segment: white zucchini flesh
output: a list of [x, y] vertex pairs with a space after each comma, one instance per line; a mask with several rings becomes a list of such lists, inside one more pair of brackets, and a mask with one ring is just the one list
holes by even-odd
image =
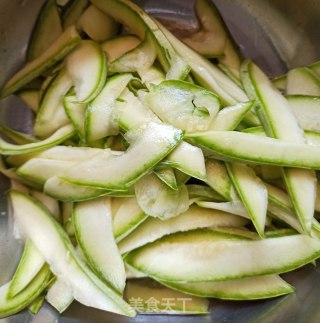
[[227, 163], [227, 169], [234, 186], [236, 189], [257, 231], [260, 236], [264, 238], [264, 231], [266, 219], [268, 203], [268, 193], [266, 187], [262, 181], [255, 173], [251, 168], [244, 164], [240, 163], [236, 163]]
[[236, 227], [248, 224], [248, 220], [235, 215], [216, 210], [205, 209], [195, 205], [191, 205], [188, 210], [176, 217], [164, 221], [156, 218], [149, 217], [132, 232], [129, 235], [119, 242], [119, 248], [122, 254], [124, 254], [158, 239], [166, 235], [182, 231], [186, 231], [198, 228], [215, 227]]
[[[82, 185], [91, 186], [99, 188], [112, 189], [123, 189], [130, 186], [145, 174], [162, 159], [172, 151], [182, 138], [182, 132], [168, 125], [161, 125], [153, 123], [149, 123], [148, 125], [144, 125], [134, 131], [136, 139], [123, 154], [119, 155], [112, 154], [107, 150], [87, 161], [80, 162], [71, 169], [67, 170], [61, 177], [73, 183]], [[95, 171], [99, 168], [99, 172]]]
[[75, 27], [71, 26], [70, 28], [66, 29], [56, 41], [44, 52], [37, 58], [27, 64], [10, 79], [2, 90], [1, 93], [1, 97], [5, 97], [13, 93], [40, 75], [66, 56], [77, 46], [81, 39]]
[[47, 210], [43, 208], [34, 200], [19, 192], [11, 191], [10, 196], [15, 213], [15, 218], [23, 234], [31, 240], [49, 265], [52, 273], [72, 287], [74, 298], [85, 305], [129, 316], [134, 316], [135, 312], [122, 298], [95, 276], [80, 258], [76, 254], [75, 250], [69, 238], [61, 227], [50, 215]]
[[124, 264], [114, 238], [112, 222], [111, 205], [110, 197], [102, 197], [94, 200], [83, 202], [79, 202], [74, 205], [72, 220], [75, 230], [75, 234], [80, 247], [88, 263], [97, 276], [109, 285], [121, 295], [125, 287], [125, 282], [126, 278]]
[[128, 51], [121, 56], [111, 62], [108, 67], [108, 72], [113, 73], [136, 72], [140, 70], [146, 70], [152, 66], [156, 58], [157, 54], [155, 46], [152, 40], [152, 36], [150, 35], [150, 31], [146, 30], [145, 37], [143, 41], [136, 47], [129, 51]]
[[[253, 99], [257, 99], [259, 104], [257, 108], [258, 114], [265, 128], [266, 133], [270, 136], [290, 142], [301, 143], [307, 142], [304, 137], [303, 130], [300, 128], [296, 119], [291, 111], [289, 103], [281, 93], [273, 87], [269, 79], [256, 65], [249, 61], [242, 65], [242, 77], [244, 85], [248, 90]], [[290, 195], [296, 212], [304, 229], [308, 232], [311, 230], [311, 224], [314, 213], [314, 209], [316, 193], [316, 177], [313, 171], [286, 168], [288, 169], [283, 169], [283, 175], [289, 194]]]
[[164, 220], [178, 215], [186, 211], [189, 206], [189, 202], [188, 191], [185, 185], [181, 185], [175, 190], [168, 186], [153, 173], [146, 175], [140, 179], [134, 184], [135, 194], [139, 205], [144, 212], [150, 216], [159, 218]]
[[189, 195], [189, 201], [190, 205], [197, 201], [205, 200], [220, 201], [225, 201], [226, 199], [219, 194], [210, 187], [205, 185], [193, 184], [186, 184], [187, 187]]
[[101, 44], [102, 49], [103, 49], [107, 56], [108, 62], [112, 62], [126, 53], [137, 47], [141, 42], [141, 41], [138, 37], [134, 35], [129, 34], [127, 35], [121, 35], [112, 39], [108, 40]]
[[318, 258], [320, 254], [320, 242], [305, 235], [297, 235], [261, 240], [249, 240], [235, 239], [228, 235], [215, 232], [206, 232], [202, 230], [197, 230], [184, 233], [178, 233], [167, 236], [130, 252], [125, 259], [128, 264], [136, 269], [160, 280], [175, 281], [219, 281], [264, 275], [284, 273], [302, 266]]
[[89, 0], [73, 0], [63, 13], [62, 16], [62, 21], [64, 30], [65, 29], [72, 25], [76, 25], [77, 22], [81, 15], [84, 11], [89, 5]]
[[248, 102], [242, 102], [237, 104], [233, 106], [226, 107], [219, 111], [215, 118], [213, 120], [208, 129], [208, 131], [222, 131], [229, 130], [231, 131], [235, 129], [252, 107], [253, 103], [254, 102], [250, 101]]
[[43, 291], [46, 287], [48, 283], [51, 276], [51, 273], [48, 266], [45, 265], [30, 283], [30, 284], [14, 297], [10, 298], [7, 297], [8, 290], [10, 286], [11, 281], [5, 284], [0, 287], [0, 319], [14, 314], [19, 312], [24, 309], [34, 301]]
[[152, 86], [149, 93], [146, 97], [146, 103], [159, 118], [171, 124], [176, 127], [189, 132], [206, 131], [218, 112], [220, 107], [219, 101], [216, 95], [210, 91], [198, 86], [187, 82], [175, 80], [168, 80], [156, 85]]
[[85, 141], [85, 117], [86, 113], [87, 105], [86, 103], [77, 102], [77, 100], [75, 96], [69, 96], [69, 95], [64, 97], [63, 102], [64, 109], [66, 114], [69, 119], [70, 122], [74, 127], [77, 132], [80, 139], [80, 140]]
[[106, 59], [104, 53], [99, 45], [89, 40], [84, 40], [67, 56], [65, 68], [74, 83], [77, 100], [81, 102], [88, 102], [95, 98], [101, 90], [106, 81], [107, 69]]
[[186, 136], [193, 142], [210, 149], [216, 157], [222, 159], [237, 160], [245, 162], [262, 164], [289, 167], [294, 167], [310, 169], [320, 169], [320, 148], [316, 146], [312, 146], [307, 144], [298, 144], [268, 137], [262, 137], [247, 133], [232, 131], [215, 131], [206, 133], [192, 134]]
[[20, 145], [17, 145], [9, 143], [0, 138], [0, 153], [4, 155], [19, 155], [19, 154], [35, 152], [49, 148], [58, 145], [73, 136], [76, 133], [71, 125], [65, 125], [57, 130], [49, 137], [43, 140], [38, 142]]
[[218, 210], [243, 217], [249, 219], [250, 217], [244, 205], [240, 200], [227, 202], [215, 202], [203, 200], [199, 200], [201, 201], [196, 201], [196, 204], [201, 207], [206, 208], [217, 210]]
[[47, 207], [49, 211], [55, 219], [59, 222], [62, 220], [60, 214], [60, 209], [59, 202], [56, 200], [47, 195], [42, 192], [31, 190], [30, 192], [31, 196], [35, 198], [36, 200], [40, 201], [43, 205]]
[[252, 300], [276, 297], [294, 292], [294, 288], [277, 275], [269, 275], [267, 276], [260, 276], [217, 282], [185, 282], [185, 283], [161, 281], [162, 284], [185, 293], [201, 297], [206, 297], [223, 299], [228, 300]]
[[[159, 314], [188, 315], [197, 314], [195, 315], [207, 314], [209, 310], [209, 301], [206, 299], [188, 295], [178, 291], [173, 290], [148, 279], [135, 279], [128, 281], [127, 287], [125, 292], [125, 296], [128, 301], [138, 299], [140, 302], [137, 311], [143, 314]], [[154, 309], [148, 302], [152, 300], [157, 304]]]
[[112, 107], [116, 104], [116, 99], [120, 96], [121, 92], [125, 89], [128, 83], [133, 77], [131, 74], [121, 74], [109, 78], [103, 88], [99, 94], [93, 101], [89, 103], [86, 113], [85, 127], [86, 133], [86, 141], [89, 142], [97, 140], [108, 136], [117, 134], [119, 131], [118, 126], [115, 119], [113, 115], [114, 108]]
[[29, 180], [42, 185], [50, 178], [52, 177], [61, 175], [67, 169], [73, 166], [76, 163], [72, 161], [61, 160], [57, 160], [38, 158], [32, 158], [17, 169], [17, 174]]
[[144, 103], [129, 90], [125, 89], [121, 94], [114, 107], [115, 117], [118, 123], [119, 127], [123, 129], [128, 130], [135, 128], [145, 123], [150, 122], [163, 123]]
[[58, 76], [53, 80], [49, 87], [46, 91], [41, 103], [39, 110], [36, 117], [34, 127], [34, 131], [35, 135], [41, 138], [45, 138], [61, 127], [69, 123], [69, 121], [64, 109], [63, 104], [63, 98], [72, 86], [72, 81], [69, 75], [63, 70], [62, 70]]
[[56, 309], [60, 314], [66, 310], [73, 301], [74, 300], [72, 288], [66, 283], [60, 279], [56, 279], [56, 281], [50, 286], [46, 295], [46, 301]]
[[224, 27], [224, 24], [218, 10], [216, 8], [210, 1], [206, 0], [196, 1], [194, 9], [196, 13], [200, 27], [198, 31], [194, 33], [189, 36], [182, 38], [183, 42], [197, 52], [202, 55], [209, 58], [216, 57], [223, 55], [226, 44], [226, 41], [228, 37], [227, 33]]
[[291, 69], [287, 74], [286, 95], [295, 95], [297, 94], [315, 96], [320, 96], [320, 78], [317, 74], [307, 67], [301, 67], [299, 68]]
[[173, 168], [169, 167], [163, 167], [159, 165], [157, 169], [154, 170], [154, 174], [164, 183], [171, 188], [171, 189], [176, 190], [178, 189], [178, 185], [176, 179], [175, 173]]
[[232, 194], [231, 189], [232, 191], [233, 187], [225, 165], [223, 162], [213, 159], [206, 159], [205, 163], [206, 173], [206, 178], [205, 182], [213, 189], [223, 197], [227, 200], [231, 200]]
[[309, 96], [303, 95], [290, 95], [286, 97], [290, 105], [290, 107], [298, 122], [301, 128], [305, 130], [316, 131], [320, 132], [320, 123], [318, 115], [320, 108], [320, 97]]
[[145, 214], [139, 206], [135, 197], [120, 198], [121, 204], [117, 210], [113, 215], [113, 231], [117, 242], [121, 240], [131, 232], [138, 226], [147, 219], [148, 216]]
[[101, 10], [110, 15], [116, 20], [128, 27], [141, 39], [144, 39], [146, 29], [151, 32], [152, 40], [157, 49], [157, 57], [164, 70], [167, 72], [166, 79], [184, 79], [188, 74], [190, 70], [188, 65], [176, 52], [168, 40], [158, 27], [154, 20], [136, 5], [133, 2], [125, 0], [120, 1], [116, 0], [92, 0], [91, 3]]
[[97, 42], [101, 42], [113, 37], [118, 33], [119, 28], [119, 24], [114, 21], [111, 17], [107, 15], [103, 12], [91, 4], [82, 14], [78, 20], [77, 25], [93, 40]]
[[44, 266], [45, 262], [42, 256], [31, 241], [27, 238], [24, 248], [19, 264], [13, 276], [8, 289], [7, 296], [9, 298], [13, 298], [29, 285], [39, 272], [43, 266]]
[[206, 180], [206, 171], [204, 158], [202, 150], [198, 147], [196, 147], [186, 142], [182, 141], [167, 157], [164, 162], [170, 166], [176, 168], [185, 173], [195, 178], [202, 180]]
[[61, 35], [63, 31], [61, 21], [57, 4], [55, 0], [51, 0], [46, 2], [41, 11], [38, 17], [36, 25], [32, 33], [32, 37], [29, 44], [28, 49], [27, 57], [30, 62], [40, 56], [46, 49], [49, 46]]
[[158, 24], [158, 26], [172, 44], [175, 49], [190, 66], [194, 76], [200, 85], [212, 91], [217, 94], [225, 105], [233, 105], [242, 102], [248, 101], [248, 98], [242, 89], [228, 77], [217, 67], [207, 60], [196, 53], [180, 41], [174, 36], [162, 25]]

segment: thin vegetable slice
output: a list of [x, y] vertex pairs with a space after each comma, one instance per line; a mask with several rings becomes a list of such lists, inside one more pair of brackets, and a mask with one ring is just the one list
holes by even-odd
[[225, 234], [210, 231], [197, 230], [184, 233], [173, 234], [139, 248], [129, 253], [125, 259], [128, 264], [136, 269], [160, 280], [175, 281], [219, 281], [263, 275], [281, 273], [296, 269], [314, 260], [320, 256], [320, 242], [305, 235], [297, 235], [261, 240], [244, 240]]
[[1, 92], [1, 97], [3, 98], [15, 92], [53, 66], [71, 52], [77, 45], [81, 39], [74, 26], [69, 27], [71, 28], [66, 29], [62, 35], [48, 48], [36, 59], [28, 63], [9, 80], [4, 87]]
[[58, 223], [51, 217], [47, 210], [41, 207], [37, 202], [23, 194], [16, 191], [11, 191], [10, 196], [15, 212], [15, 218], [22, 232], [31, 240], [41, 253], [44, 258], [49, 264], [52, 272], [72, 287], [75, 299], [85, 304], [101, 309], [123, 314], [129, 316], [135, 316], [134, 310], [116, 294], [113, 290], [108, 287], [94, 275], [80, 258], [76, 255], [75, 250], [69, 238]]

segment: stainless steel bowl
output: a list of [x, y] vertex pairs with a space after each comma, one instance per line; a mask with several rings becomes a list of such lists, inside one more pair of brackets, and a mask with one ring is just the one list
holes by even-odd
[[[308, 64], [320, 58], [320, 0], [214, 0], [244, 55], [253, 59], [272, 77], [285, 72], [289, 68]], [[320, 267], [310, 265], [283, 276], [298, 289], [295, 294], [263, 301], [239, 302], [212, 300], [210, 316], [137, 316], [134, 320], [84, 307], [75, 303], [61, 317], [49, 305], [45, 305], [36, 317], [26, 312], [1, 320], [0, 322], [37, 322], [41, 323], [52, 322], [122, 322], [172, 322], [176, 323], [199, 322], [232, 322], [237, 323], [264, 322], [280, 323], [292, 322], [315, 323], [320, 322], [320, 308], [319, 304], [320, 286]], [[0, 0], [0, 85], [23, 64], [28, 41], [39, 10], [45, 0]], [[21, 251], [21, 245], [12, 238], [12, 221], [7, 215], [6, 191], [8, 184], [7, 180], [1, 176], [0, 190], [0, 285], [9, 280], [17, 264]], [[136, 2], [152, 14], [171, 23], [193, 30], [196, 26], [196, 20], [192, 11], [193, 0], [141, 0]], [[0, 121], [20, 130], [32, 131], [32, 116], [15, 97], [12, 96], [0, 102]]]

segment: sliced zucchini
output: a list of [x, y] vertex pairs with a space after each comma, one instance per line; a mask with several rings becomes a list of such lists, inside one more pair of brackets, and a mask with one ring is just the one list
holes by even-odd
[[203, 56], [211, 58], [216, 57], [223, 55], [227, 40], [228, 36], [225, 30], [225, 27], [219, 12], [212, 2], [208, 0], [197, 0], [195, 3], [194, 9], [197, 16], [200, 27], [198, 31], [194, 33], [187, 37], [182, 38], [183, 42]]
[[[123, 314], [129, 316], [134, 316], [135, 312], [118, 294], [108, 287], [93, 274], [81, 259], [77, 256], [74, 248], [69, 238], [62, 228], [50, 215], [47, 210], [42, 207], [36, 201], [25, 195], [16, 191], [11, 191], [10, 196], [13, 206], [17, 223], [26, 236], [31, 239], [44, 258], [49, 264], [52, 271], [56, 276], [66, 282], [72, 288], [74, 298], [83, 304], [105, 310]], [[42, 232], [41, 236], [38, 232]]]
[[80, 42], [81, 38], [74, 26], [69, 27], [71, 28], [66, 29], [56, 41], [49, 47], [37, 58], [31, 62], [27, 64], [20, 70], [8, 81], [4, 87], [1, 92], [1, 97], [3, 98], [15, 92], [25, 85], [33, 80], [49, 69], [71, 52], [78, 44]]
[[[258, 100], [257, 112], [268, 136], [276, 138], [282, 139], [288, 142], [302, 143], [306, 142], [303, 131], [299, 126], [297, 121], [290, 109], [289, 104], [285, 98], [272, 84], [267, 77], [256, 65], [247, 60], [242, 66], [241, 73], [242, 80], [249, 95], [253, 99]], [[288, 169], [283, 169], [283, 175], [288, 191], [290, 195], [296, 212], [304, 229], [310, 233], [312, 220], [314, 213], [314, 208], [316, 192], [316, 180], [315, 173], [312, 171], [286, 168]]]
[[85, 123], [86, 131], [86, 141], [90, 142], [112, 135], [118, 134], [119, 130], [115, 118], [113, 114], [114, 109], [113, 108], [116, 102], [116, 99], [120, 96], [121, 92], [125, 89], [128, 83], [133, 77], [131, 74], [119, 74], [121, 75], [116, 75], [108, 79], [102, 90], [99, 94], [93, 101], [89, 103], [86, 113], [86, 119]]
[[193, 230], [197, 228], [218, 227], [239, 227], [247, 224], [248, 220], [245, 219], [238, 216], [215, 210], [203, 208], [195, 205], [191, 205], [188, 210], [176, 217], [164, 221], [160, 219], [149, 217], [132, 232], [129, 235], [119, 242], [119, 248], [122, 254], [124, 254], [158, 239], [166, 235], [177, 232]]
[[144, 40], [136, 47], [131, 50], [126, 52], [121, 56], [111, 62], [108, 67], [108, 72], [113, 73], [136, 72], [140, 70], [144, 70], [150, 68], [153, 64], [155, 60], [157, 55], [155, 46], [152, 40], [152, 36], [150, 31], [146, 29]]
[[33, 31], [31, 39], [29, 43], [27, 55], [28, 60], [31, 61], [38, 57], [61, 35], [63, 31], [60, 17], [58, 7], [55, 0], [48, 0], [42, 8]]
[[54, 198], [58, 200], [66, 202], [79, 201], [89, 200], [98, 197], [106, 195], [115, 196], [134, 196], [133, 189], [129, 189], [124, 191], [113, 191], [96, 188], [84, 186], [73, 184], [59, 177], [51, 177], [45, 184], [43, 189], [45, 193]]
[[235, 130], [239, 124], [244, 118], [247, 113], [249, 112], [253, 105], [253, 101], [248, 101], [250, 102], [245, 102], [239, 103], [233, 106], [226, 107], [219, 111], [215, 118], [213, 120], [209, 127], [209, 131], [213, 131]]
[[66, 310], [73, 301], [74, 300], [72, 288], [66, 283], [60, 279], [56, 279], [56, 281], [50, 286], [46, 295], [46, 301], [56, 309], [60, 314]]
[[65, 70], [62, 70], [55, 78], [47, 89], [43, 98], [38, 112], [35, 120], [34, 127], [34, 131], [35, 135], [41, 138], [45, 138], [49, 136], [58, 129], [63, 126], [69, 123], [69, 121], [64, 109], [63, 104], [63, 98], [72, 86], [72, 80], [69, 75]]
[[38, 140], [35, 138], [29, 135], [12, 129], [4, 125], [1, 125], [0, 123], [0, 134], [3, 135], [9, 139], [13, 141], [17, 144], [23, 144], [36, 143]]
[[210, 231], [196, 230], [183, 233], [172, 234], [134, 250], [125, 256], [125, 260], [129, 265], [142, 272], [157, 279], [175, 282], [194, 281], [220, 281], [272, 274], [284, 273], [302, 266], [320, 257], [320, 242], [305, 235], [297, 235], [259, 240], [246, 240], [226, 234]]
[[158, 85], [153, 85], [145, 100], [148, 105], [162, 120], [188, 132], [206, 131], [218, 112], [220, 107], [219, 101], [216, 95], [210, 91], [196, 85], [187, 82], [175, 80], [163, 81]]
[[240, 163], [227, 163], [227, 169], [230, 177], [236, 190], [240, 197], [260, 237], [264, 237], [264, 231], [266, 219], [268, 202], [268, 195], [266, 187], [262, 181], [255, 173], [251, 168], [244, 164]]
[[242, 102], [247, 102], [248, 98], [244, 91], [217, 67], [185, 45], [174, 36], [162, 25], [158, 24], [159, 27], [171, 43], [175, 49], [190, 66], [192, 70], [192, 74], [198, 83], [205, 88], [217, 94], [224, 105], [233, 105]]
[[75, 25], [81, 15], [88, 6], [90, 1], [86, 0], [71, 0], [71, 3], [68, 3], [68, 5], [62, 16], [63, 29], [64, 28], [65, 29], [72, 25]]
[[131, 232], [138, 226], [145, 221], [148, 216], [145, 214], [139, 206], [135, 197], [129, 197], [125, 198], [121, 198], [121, 204], [113, 216], [113, 229], [114, 235], [117, 241], [119, 241], [126, 237]]
[[185, 185], [181, 185], [176, 189], [172, 189], [162, 181], [153, 173], [146, 175], [136, 182], [134, 186], [136, 198], [139, 205], [144, 212], [149, 215], [164, 220], [178, 215], [184, 212], [188, 209], [189, 205], [188, 191]]
[[119, 30], [119, 24], [115, 22], [112, 18], [92, 5], [90, 5], [82, 14], [78, 20], [77, 24], [91, 39], [97, 42], [101, 42], [113, 37], [116, 36]]
[[286, 97], [290, 105], [290, 107], [298, 122], [301, 128], [305, 130], [316, 131], [320, 132], [320, 122], [318, 117], [318, 113], [320, 109], [320, 97], [309, 96], [305, 95], [291, 95]]
[[101, 44], [102, 49], [103, 49], [107, 56], [108, 60], [108, 62], [112, 62], [120, 57], [125, 54], [125, 53], [130, 51], [137, 47], [141, 42], [141, 41], [138, 37], [134, 35], [129, 34], [127, 35], [121, 35], [117, 37], [108, 40]]
[[320, 169], [320, 148], [316, 146], [312, 146], [307, 144], [298, 144], [268, 137], [263, 137], [248, 133], [232, 131], [215, 131], [206, 133], [190, 134], [186, 137], [196, 144], [203, 146], [212, 150], [215, 157], [225, 160], [237, 160], [245, 162], [279, 166], [288, 167], [294, 167], [310, 169]]
[[63, 103], [65, 113], [69, 119], [70, 122], [74, 127], [77, 132], [79, 137], [82, 142], [85, 142], [85, 119], [87, 107], [87, 104], [85, 103], [78, 102], [76, 97], [71, 95], [66, 95], [68, 96], [64, 96]]
[[81, 102], [88, 102], [94, 99], [101, 91], [106, 81], [107, 69], [106, 58], [100, 46], [92, 41], [88, 40], [83, 40], [72, 53], [69, 54], [66, 60], [66, 70], [72, 79], [76, 94], [77, 100]]
[[163, 68], [167, 73], [167, 79], [184, 79], [189, 73], [190, 69], [187, 63], [178, 55], [152, 18], [145, 13], [145, 12], [132, 2], [127, 0], [91, 0], [92, 4], [121, 23], [128, 27], [141, 39], [145, 39], [145, 30], [149, 30], [152, 37], [152, 41], [157, 49], [157, 56]]
[[73, 211], [72, 220], [75, 230], [76, 237], [81, 250], [90, 267], [98, 276], [102, 280], [121, 295], [124, 291], [126, 278], [124, 265], [115, 241], [113, 233], [111, 207], [111, 203], [110, 198], [103, 197], [98, 199], [94, 199], [90, 201], [75, 203]]
[[24, 309], [29, 305], [43, 292], [47, 285], [51, 276], [50, 268], [45, 264], [28, 286], [14, 297], [10, 298], [7, 297], [8, 290], [10, 285], [10, 281], [0, 287], [0, 319], [17, 313]]
[[19, 145], [12, 144], [7, 142], [0, 138], [0, 153], [4, 155], [12, 155], [28, 153], [34, 152], [46, 149], [57, 145], [71, 137], [76, 133], [71, 125], [66, 125], [59, 129], [55, 132], [49, 137], [41, 141]]
[[[90, 186], [98, 188], [111, 189], [126, 189], [144, 175], [161, 160], [172, 151], [182, 138], [182, 132], [168, 125], [162, 125], [153, 123], [149, 123], [131, 132], [132, 139], [133, 141], [127, 151], [119, 155], [115, 155], [107, 150], [87, 161], [79, 163], [72, 168], [66, 171], [61, 177], [75, 184]], [[99, 173], [96, 172], [97, 167], [99, 167]], [[157, 145], [153, 144], [156, 140]]]
[[7, 298], [11, 299], [15, 297], [28, 286], [37, 275], [40, 271], [43, 266], [44, 266], [45, 262], [42, 256], [30, 240], [27, 239], [24, 248], [19, 264], [13, 276], [8, 288], [7, 294]]
[[320, 78], [317, 74], [307, 67], [301, 67], [299, 68], [291, 69], [287, 74], [286, 95], [303, 95], [320, 96]]
[[164, 161], [164, 163], [174, 168], [176, 168], [185, 173], [193, 177], [204, 181], [206, 178], [206, 174], [205, 163], [203, 153], [201, 149], [190, 144], [186, 142], [182, 141], [167, 157]]
[[185, 283], [161, 281], [162, 284], [169, 287], [182, 292], [200, 297], [206, 297], [230, 300], [252, 300], [276, 297], [294, 292], [295, 289], [278, 275], [270, 275], [266, 276], [260, 276], [234, 280], [217, 282], [185, 282]]
[[159, 164], [157, 168], [154, 170], [154, 174], [164, 183], [171, 188], [171, 189], [176, 190], [178, 189], [178, 185], [176, 179], [175, 173], [173, 168], [169, 167], [166, 167], [166, 165], [163, 165]]

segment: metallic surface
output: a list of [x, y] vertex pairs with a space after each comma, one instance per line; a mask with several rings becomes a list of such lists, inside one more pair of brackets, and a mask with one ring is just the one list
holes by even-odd
[[[320, 58], [320, 0], [214, 0], [245, 57], [253, 58], [271, 77], [285, 72], [289, 68], [310, 63]], [[250, 302], [231, 302], [212, 300], [210, 316], [137, 316], [134, 320], [84, 307], [75, 303], [60, 317], [49, 305], [45, 305], [37, 316], [24, 312], [6, 319], [0, 319], [0, 323], [37, 322], [41, 323], [52, 322], [70, 323], [77, 322], [154, 322], [195, 323], [216, 322], [249, 323], [253, 322], [266, 323], [281, 323], [292, 322], [315, 323], [320, 322], [320, 266], [316, 267], [309, 265], [301, 269], [283, 276], [298, 289], [296, 293], [275, 299]], [[16, 70], [22, 65], [29, 37], [38, 12], [44, 0], [0, 0], [0, 86]], [[18, 261], [21, 250], [21, 244], [12, 238], [13, 224], [7, 213], [7, 205], [5, 193], [9, 182], [1, 176], [0, 186], [0, 285], [8, 281]], [[196, 29], [196, 20], [192, 12], [193, 0], [142, 0], [136, 1], [151, 13], [168, 22], [190, 29]], [[0, 102], [0, 120], [19, 130], [31, 131], [32, 116], [16, 97], [12, 96]]]

